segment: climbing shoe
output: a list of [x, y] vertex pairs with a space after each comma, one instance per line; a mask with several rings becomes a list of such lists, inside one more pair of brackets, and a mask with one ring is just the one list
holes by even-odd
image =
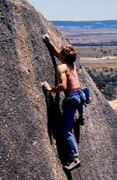
[[67, 165], [62, 168], [65, 170], [70, 171], [76, 168], [81, 166], [80, 160], [76, 157], [77, 158], [75, 158], [67, 163]]

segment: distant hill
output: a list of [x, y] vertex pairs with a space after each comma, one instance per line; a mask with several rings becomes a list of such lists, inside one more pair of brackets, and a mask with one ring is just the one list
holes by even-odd
[[80, 28], [91, 28], [95, 29], [100, 28], [117, 28], [117, 20], [111, 20], [97, 21], [57, 21], [53, 20], [55, 21], [50, 21], [56, 26], [76, 26]]

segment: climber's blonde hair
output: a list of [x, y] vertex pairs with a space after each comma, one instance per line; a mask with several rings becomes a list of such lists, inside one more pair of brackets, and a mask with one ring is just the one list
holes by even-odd
[[64, 45], [66, 46], [62, 46], [61, 49], [61, 54], [62, 54], [66, 56], [66, 61], [69, 63], [74, 64], [72, 63], [76, 61], [77, 52], [75, 48], [76, 47], [74, 47], [70, 45]]

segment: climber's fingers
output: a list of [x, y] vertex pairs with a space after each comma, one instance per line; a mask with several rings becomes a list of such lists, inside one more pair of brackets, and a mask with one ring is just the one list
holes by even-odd
[[48, 34], [44, 34], [43, 36], [43, 40], [47, 43], [51, 42], [50, 41], [50, 36]]
[[51, 89], [50, 85], [45, 81], [46, 82], [42, 82], [41, 85], [48, 91], [52, 90]]

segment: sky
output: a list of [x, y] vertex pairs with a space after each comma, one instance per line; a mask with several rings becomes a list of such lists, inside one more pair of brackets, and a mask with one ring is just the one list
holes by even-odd
[[98, 20], [117, 20], [117, 0], [26, 0], [31, 4], [48, 20], [62, 20], [69, 21], [67, 20], [75, 21], [79, 21]]

